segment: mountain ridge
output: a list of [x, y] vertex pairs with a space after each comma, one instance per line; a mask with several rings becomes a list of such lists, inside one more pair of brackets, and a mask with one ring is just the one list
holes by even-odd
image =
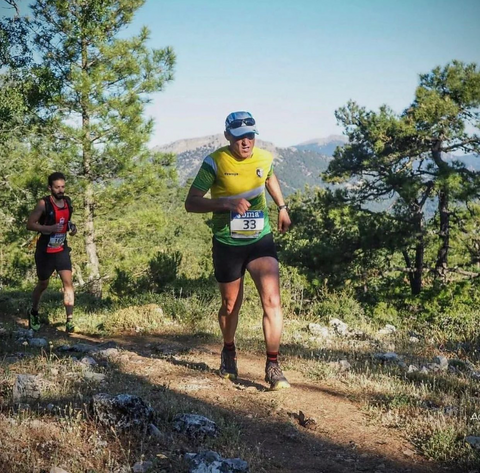
[[[259, 139], [256, 140], [256, 147], [268, 150], [273, 155], [275, 171], [285, 196], [302, 189], [307, 185], [326, 187], [319, 175], [326, 170], [332, 157], [321, 150], [325, 148], [327, 152], [339, 141], [337, 134], [329, 137], [310, 141], [305, 143], [284, 148], [276, 147], [273, 143]], [[205, 157], [216, 149], [229, 144], [222, 134], [215, 134], [201, 137], [177, 140], [166, 145], [153, 147], [153, 151], [176, 154], [176, 162], [177, 172], [180, 184], [184, 185], [188, 179], [194, 177]]]
[[[313, 139], [287, 147], [278, 147], [272, 142], [256, 139], [256, 147], [268, 150], [273, 154], [275, 172], [280, 182], [285, 196], [304, 189], [306, 185], [324, 187], [329, 187], [320, 177], [321, 173], [325, 172], [336, 148], [348, 142], [347, 137], [340, 135], [330, 135], [324, 138]], [[166, 145], [153, 147], [154, 151], [175, 154], [177, 171], [180, 184], [184, 185], [187, 180], [195, 176], [202, 163], [204, 158], [217, 149], [228, 144], [223, 133], [213, 135], [177, 140]], [[463, 156], [449, 155], [444, 156], [449, 160], [457, 160], [464, 164], [471, 171], [480, 171], [480, 156], [471, 154]]]

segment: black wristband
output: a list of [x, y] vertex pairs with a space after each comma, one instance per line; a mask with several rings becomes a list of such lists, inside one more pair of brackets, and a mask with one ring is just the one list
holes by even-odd
[[288, 210], [288, 206], [285, 204], [286, 205], [281, 205], [277, 207], [278, 209], [278, 211], [285, 209]]

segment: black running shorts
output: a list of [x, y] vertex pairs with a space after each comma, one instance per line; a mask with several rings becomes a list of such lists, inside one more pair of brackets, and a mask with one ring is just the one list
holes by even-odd
[[38, 279], [42, 281], [47, 280], [50, 278], [54, 271], [72, 270], [72, 265], [70, 257], [71, 248], [67, 247], [62, 251], [57, 253], [46, 253], [46, 251], [37, 250], [35, 253], [35, 260]]
[[242, 277], [245, 273], [248, 263], [258, 258], [265, 257], [272, 257], [278, 260], [276, 249], [272, 233], [269, 233], [255, 243], [239, 246], [228, 245], [221, 243], [213, 237], [213, 262], [216, 280], [220, 283], [226, 283], [234, 281]]

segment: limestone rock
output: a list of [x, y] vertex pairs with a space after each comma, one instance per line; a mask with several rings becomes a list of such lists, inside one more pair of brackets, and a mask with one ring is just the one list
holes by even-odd
[[319, 324], [314, 323], [310, 323], [308, 326], [308, 331], [309, 329], [310, 333], [316, 336], [324, 337], [326, 338], [330, 336], [330, 333], [328, 327], [323, 326]]
[[395, 333], [396, 331], [396, 327], [390, 324], [386, 324], [383, 328], [378, 331], [377, 334], [381, 336], [391, 335]]
[[399, 362], [401, 359], [399, 355], [393, 352], [388, 352], [386, 353], [378, 353], [374, 354], [374, 358], [382, 361]]
[[348, 325], [342, 321], [336, 318], [330, 320], [329, 325], [334, 329], [337, 334], [345, 336], [348, 334], [349, 330]]
[[434, 360], [434, 363], [439, 365], [441, 370], [444, 371], [448, 369], [449, 363], [448, 358], [447, 358], [444, 356], [436, 356]]
[[106, 375], [102, 373], [98, 373], [87, 371], [86, 371], [84, 375], [84, 378], [87, 380], [100, 383], [105, 381], [106, 377]]
[[147, 473], [153, 467], [153, 463], [149, 461], [145, 461], [141, 462], [136, 462], [132, 468], [133, 473]]
[[154, 410], [138, 396], [126, 394], [121, 394], [114, 397], [105, 393], [101, 393], [93, 396], [90, 407], [98, 421], [104, 425], [114, 427], [119, 431], [124, 431], [139, 428], [146, 426], [152, 422], [154, 415]]
[[80, 362], [81, 364], [87, 367], [89, 367], [94, 366], [98, 364], [92, 357], [88, 356], [84, 357], [80, 360]]
[[28, 344], [33, 347], [44, 348], [48, 346], [48, 341], [44, 338], [32, 338], [28, 340]]
[[118, 349], [116, 348], [105, 348], [107, 349], [102, 349], [94, 352], [95, 356], [106, 359], [113, 358], [119, 355], [120, 353]]
[[174, 429], [187, 435], [192, 438], [216, 437], [218, 434], [218, 429], [216, 423], [203, 416], [195, 414], [177, 414], [174, 419]]
[[41, 384], [40, 380], [37, 376], [33, 375], [25, 374], [21, 374], [16, 377], [15, 383], [13, 387], [13, 402], [18, 403], [30, 400], [36, 400], [40, 398], [41, 394]]
[[473, 448], [477, 450], [480, 450], [480, 437], [476, 436], [467, 436], [465, 439], [466, 442]]
[[472, 371], [470, 375], [472, 379], [476, 380], [480, 380], [480, 371]]
[[189, 473], [241, 473], [249, 471], [248, 463], [240, 458], [230, 459], [224, 459], [217, 453], [213, 451], [205, 451], [200, 453], [188, 453], [184, 456], [190, 465]]
[[348, 338], [358, 340], [366, 340], [368, 337], [366, 333], [360, 330], [356, 329], [351, 329], [347, 334]]
[[351, 368], [351, 364], [345, 359], [344, 359], [334, 362], [329, 362], [328, 365], [334, 369], [340, 372], [344, 372], [349, 370]]
[[[444, 370], [440, 364], [436, 363], [427, 363], [426, 365], [422, 367], [422, 371], [424, 367], [427, 371], [428, 372], [432, 372], [434, 373], [439, 372]], [[448, 364], [447, 366], [446, 370], [448, 368]]]

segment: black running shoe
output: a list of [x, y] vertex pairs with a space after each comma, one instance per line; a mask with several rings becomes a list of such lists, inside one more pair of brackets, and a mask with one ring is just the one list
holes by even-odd
[[229, 351], [224, 348], [221, 353], [221, 363], [219, 372], [221, 377], [227, 379], [236, 380], [238, 375], [237, 364], [237, 360], [235, 351]]
[[266, 365], [266, 370], [265, 381], [270, 384], [270, 390], [278, 390], [288, 388], [290, 388], [290, 384], [285, 377], [278, 363], [269, 361]]

